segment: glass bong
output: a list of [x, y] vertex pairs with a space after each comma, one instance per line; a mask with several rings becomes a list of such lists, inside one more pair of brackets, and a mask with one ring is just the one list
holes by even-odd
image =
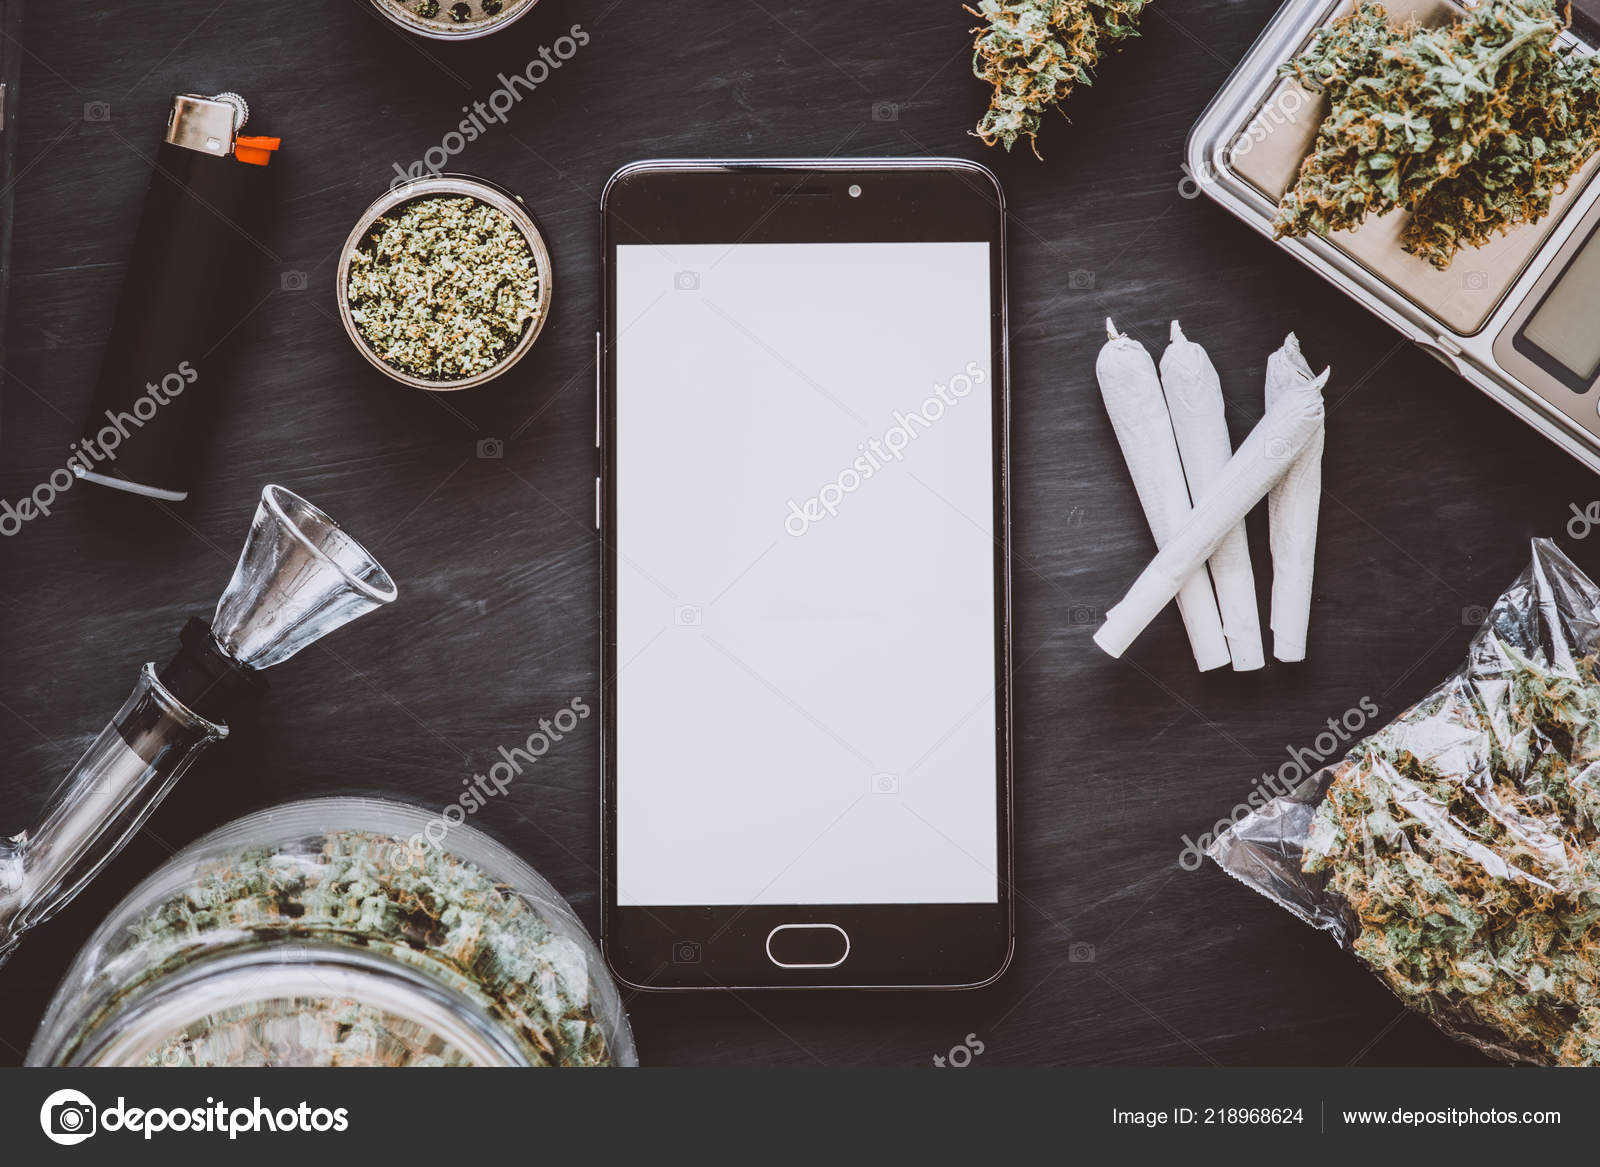
[[179, 650], [163, 669], [146, 662], [131, 695], [50, 797], [36, 826], [0, 841], [0, 965], [26, 932], [59, 912], [133, 837], [196, 757], [210, 744], [228, 736], [228, 725], [257, 701], [267, 686], [261, 673], [343, 625], [396, 598], [396, 586], [376, 560], [321, 510], [280, 485], [266, 485], [236, 567], [210, 621], [193, 617], [181, 632]]

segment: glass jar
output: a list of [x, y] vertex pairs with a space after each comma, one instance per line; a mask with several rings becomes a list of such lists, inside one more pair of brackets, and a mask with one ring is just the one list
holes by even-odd
[[374, 1065], [573, 1066], [638, 1064], [631, 1031], [602, 956], [566, 902], [544, 879], [504, 847], [464, 824], [449, 825], [441, 847], [426, 842], [425, 830], [441, 820], [419, 808], [384, 800], [337, 798], [305, 801], [266, 810], [224, 826], [173, 857], [116, 908], [80, 952], [48, 1009], [26, 1061], [31, 1065]]

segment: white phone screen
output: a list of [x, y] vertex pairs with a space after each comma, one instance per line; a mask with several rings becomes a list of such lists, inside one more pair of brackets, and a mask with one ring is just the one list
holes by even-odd
[[617, 903], [624, 906], [997, 903], [996, 554], [990, 249], [986, 242], [619, 245], [615, 331]]

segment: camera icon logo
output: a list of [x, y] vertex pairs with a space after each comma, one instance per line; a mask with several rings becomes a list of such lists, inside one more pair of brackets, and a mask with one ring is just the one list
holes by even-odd
[[1096, 273], [1090, 270], [1080, 269], [1069, 270], [1067, 283], [1070, 290], [1093, 290], [1096, 285]]
[[695, 941], [681, 940], [673, 944], [671, 952], [672, 961], [676, 964], [697, 964], [701, 962], [702, 956], [702, 947], [700, 943]]
[[674, 280], [674, 289], [681, 291], [694, 291], [700, 289], [700, 274], [695, 271], [686, 270], [675, 273]]
[[294, 270], [289, 270], [282, 273], [280, 282], [282, 290], [288, 292], [304, 291], [308, 284], [308, 278], [306, 272]]
[[424, 867], [425, 859], [422, 853], [424, 842], [419, 839], [415, 844], [404, 842], [393, 842], [383, 849], [384, 860], [391, 869], [402, 872], [415, 868], [420, 871]]
[[40, 1123], [45, 1136], [58, 1145], [76, 1145], [93, 1136], [97, 1130], [97, 1107], [83, 1092], [71, 1089], [62, 1089], [50, 1094], [43, 1103], [40, 1113]]
[[1463, 607], [1462, 612], [1462, 625], [1470, 627], [1475, 627], [1483, 624], [1489, 617], [1489, 611], [1486, 607], [1477, 605]]
[[162, 1065], [168, 1067], [184, 1066], [186, 1062], [193, 1065], [198, 1065], [198, 1044], [185, 1032], [159, 1053], [159, 1060]]
[[83, 121], [91, 123], [105, 123], [111, 121], [111, 105], [103, 101], [86, 102], [83, 108]]
[[1462, 285], [1465, 291], [1482, 291], [1487, 289], [1489, 285], [1489, 276], [1487, 272], [1478, 270], [1463, 272]]
[[1079, 604], [1070, 607], [1068, 617], [1069, 625], [1076, 626], [1086, 626], [1098, 623], [1098, 610], [1092, 606]]
[[869, 786], [870, 792], [874, 794], [894, 794], [899, 792], [900, 783], [897, 775], [889, 773], [880, 773], [872, 776]]
[[702, 623], [702, 612], [699, 606], [693, 605], [680, 605], [675, 609], [674, 618], [675, 624], [681, 627], [700, 627]]
[[476, 455], [479, 459], [492, 460], [502, 459], [504, 451], [504, 444], [502, 440], [497, 438], [483, 438], [476, 443]]
[[1069, 946], [1068, 957], [1070, 963], [1094, 963], [1096, 956], [1096, 948], [1092, 943], [1084, 942], [1074, 942]]
[[871, 117], [874, 122], [895, 122], [899, 120], [900, 104], [885, 100], [881, 100], [873, 103], [871, 110]]

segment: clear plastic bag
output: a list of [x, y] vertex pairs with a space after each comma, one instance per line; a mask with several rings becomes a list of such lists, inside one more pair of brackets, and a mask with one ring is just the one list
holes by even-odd
[[1488, 612], [1462, 667], [1411, 708], [1283, 796], [1243, 818], [1208, 846], [1206, 853], [1231, 875], [1330, 935], [1360, 959], [1406, 1003], [1455, 1036], [1502, 1060], [1547, 1065], [1600, 1065], [1600, 617], [1600, 590], [1550, 540], [1533, 540], [1531, 563]]

